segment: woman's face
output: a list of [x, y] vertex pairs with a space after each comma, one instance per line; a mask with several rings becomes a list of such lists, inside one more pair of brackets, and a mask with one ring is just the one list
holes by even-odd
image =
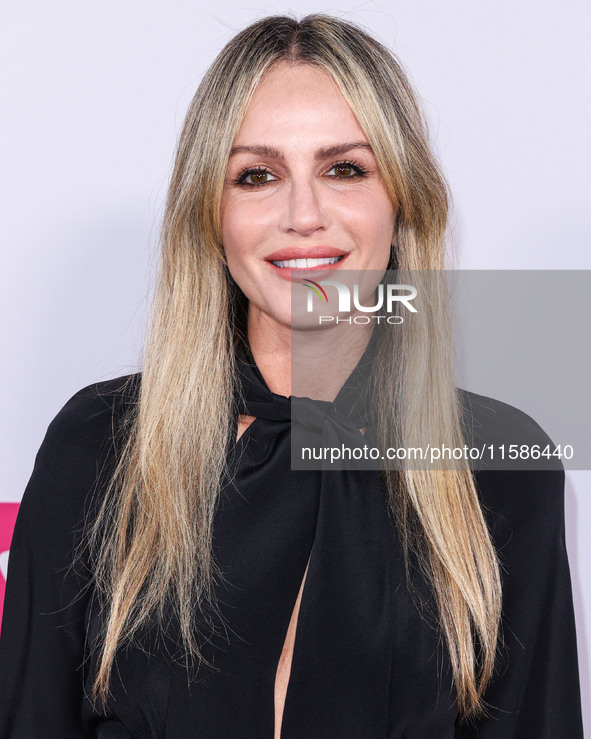
[[235, 139], [228, 166], [221, 211], [223, 242], [230, 274], [249, 300], [249, 320], [257, 320], [259, 327], [274, 324], [291, 325], [291, 281], [299, 281], [302, 277], [338, 280], [338, 270], [385, 270], [389, 261], [396, 213], [366, 138], [353, 113], [336, 85], [325, 72], [308, 65], [292, 66], [282, 63], [269, 73], [256, 91]]

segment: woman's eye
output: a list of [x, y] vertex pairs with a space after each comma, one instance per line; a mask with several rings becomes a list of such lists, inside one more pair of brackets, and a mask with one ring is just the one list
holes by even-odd
[[254, 186], [263, 185], [275, 179], [275, 178], [269, 171], [260, 169], [262, 170], [251, 170], [242, 174], [239, 179], [239, 183]]
[[335, 165], [326, 173], [344, 179], [349, 178], [351, 179], [355, 177], [364, 175], [365, 171], [360, 167], [351, 163], [343, 162]]

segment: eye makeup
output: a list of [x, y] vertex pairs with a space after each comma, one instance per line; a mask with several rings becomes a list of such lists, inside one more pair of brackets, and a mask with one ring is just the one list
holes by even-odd
[[[258, 166], [244, 169], [235, 177], [231, 179], [231, 185], [255, 188], [260, 187], [268, 184], [278, 179], [268, 168]], [[350, 170], [352, 174], [343, 174], [325, 175], [340, 180], [355, 180], [368, 175], [368, 170], [358, 163], [351, 160], [343, 160], [333, 164], [327, 171], [338, 170]], [[266, 175], [270, 176], [274, 179], [268, 179], [261, 181], [248, 181], [249, 176], [251, 179], [265, 176]]]

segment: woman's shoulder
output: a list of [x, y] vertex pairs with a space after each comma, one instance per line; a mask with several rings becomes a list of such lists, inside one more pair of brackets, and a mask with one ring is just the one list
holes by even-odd
[[[556, 444], [536, 419], [520, 408], [495, 398], [460, 389], [459, 395], [465, 443], [473, 452], [471, 465], [487, 499], [516, 506], [531, 505], [533, 501], [531, 495], [535, 495], [535, 501], [541, 508], [562, 513], [565, 476], [562, 456], [566, 449]], [[512, 501], [508, 500], [507, 493], [511, 493]]]
[[92, 383], [81, 388], [69, 398], [50, 422], [40, 452], [50, 446], [52, 454], [67, 454], [71, 463], [75, 458], [95, 455], [98, 449], [115, 440], [128, 413], [137, 402], [141, 380], [141, 373], [134, 373]]
[[460, 389], [461, 404], [464, 414], [464, 425], [466, 442], [478, 450], [492, 447], [494, 458], [483, 465], [475, 464], [475, 479], [483, 507], [497, 543], [503, 545], [519, 530], [521, 540], [537, 540], [540, 545], [552, 539], [560, 546], [564, 546], [564, 497], [565, 473], [561, 458], [554, 453], [557, 447], [543, 427], [529, 414], [515, 406], [497, 399]]
[[103, 416], [124, 411], [129, 405], [137, 402], [141, 379], [141, 371], [107, 380], [102, 380], [86, 385], [71, 396], [62, 407], [51, 423], [58, 425], [76, 423], [92, 423], [100, 420]]
[[501, 400], [459, 388], [458, 390], [465, 434], [474, 444], [517, 444], [542, 445], [552, 444], [552, 440], [541, 425], [529, 414], [517, 407]]
[[71, 396], [50, 422], [36, 455], [32, 474], [22, 499], [21, 507], [24, 511], [30, 508], [42, 513], [52, 511], [53, 517], [61, 507], [66, 519], [78, 511], [80, 504], [88, 500], [88, 492], [96, 490], [101, 480], [108, 480], [116, 457], [127, 412], [137, 402], [141, 376], [140, 372], [86, 385]]

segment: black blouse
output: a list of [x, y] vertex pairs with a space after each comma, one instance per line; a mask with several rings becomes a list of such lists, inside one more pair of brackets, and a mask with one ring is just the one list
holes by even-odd
[[[169, 636], [159, 639], [147, 630], [141, 645], [121, 649], [116, 657], [107, 716], [97, 714], [88, 699], [94, 662], [88, 648], [99, 625], [84, 563], [70, 567], [84, 517], [90, 512], [114, 462], [113, 426], [136, 395], [142, 375], [97, 383], [76, 392], [50, 424], [21, 504], [12, 542], [0, 647], [0, 739], [65, 739], [70, 737], [204, 739], [272, 739], [274, 730], [274, 685], [278, 661], [303, 577], [309, 562], [300, 608], [281, 731], [282, 739], [580, 739], [582, 732], [572, 596], [564, 536], [564, 471], [488, 471], [475, 473], [478, 489], [503, 568], [503, 638], [494, 679], [487, 690], [488, 716], [470, 725], [458, 723], [449, 657], [435, 618], [429, 589], [416, 569], [412, 596], [407, 585], [400, 541], [387, 507], [377, 471], [299, 471], [290, 469], [291, 399], [271, 393], [249, 352], [238, 354], [246, 406], [237, 410], [257, 417], [228, 453], [234, 481], [225, 479], [214, 521], [214, 555], [224, 577], [215, 585], [221, 618], [203, 619], [201, 647], [210, 665], [188, 674]], [[354, 443], [362, 444], [363, 411], [350, 402], [366, 367], [366, 354], [327, 412], [306, 415], [309, 431], [325, 442], [337, 429]], [[485, 404], [500, 418], [517, 414], [546, 438], [529, 417], [502, 403], [466, 393], [475, 409]]]

